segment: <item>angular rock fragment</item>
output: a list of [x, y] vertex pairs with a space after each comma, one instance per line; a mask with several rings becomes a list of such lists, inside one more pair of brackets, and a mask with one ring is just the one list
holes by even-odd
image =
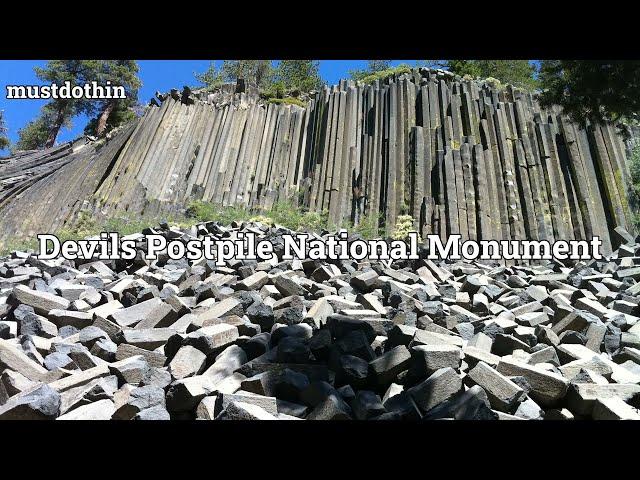
[[173, 378], [178, 379], [185, 378], [189, 376], [196, 375], [202, 370], [205, 364], [206, 354], [189, 345], [186, 345], [180, 348], [169, 364], [169, 370]]
[[13, 290], [13, 294], [20, 303], [33, 307], [36, 313], [43, 315], [47, 315], [52, 310], [58, 309], [67, 310], [70, 304], [69, 300], [58, 296], [48, 292], [33, 290], [23, 285], [17, 285]]
[[438, 405], [450, 399], [456, 394], [462, 390], [462, 382], [460, 378], [452, 368], [448, 367], [436, 371], [424, 381], [406, 391], [424, 414]]
[[218, 395], [216, 398], [216, 412], [218, 413], [223, 410], [226, 410], [229, 404], [240, 402], [258, 406], [268, 413], [274, 416], [278, 415], [278, 405], [275, 397], [264, 396], [247, 392], [238, 391], [231, 394], [226, 393]]
[[58, 417], [57, 420], [111, 420], [115, 410], [114, 402], [108, 399], [98, 400], [98, 401], [86, 404], [72, 410]]
[[113, 375], [117, 376], [120, 382], [133, 385], [137, 385], [141, 382], [149, 368], [150, 367], [142, 355], [128, 358], [118, 362], [108, 365], [108, 369]]
[[61, 327], [68, 326], [72, 326], [80, 330], [93, 324], [93, 316], [86, 312], [53, 309], [55, 310], [49, 311], [47, 318], [60, 329]]
[[515, 408], [518, 404], [526, 395], [524, 391], [516, 384], [493, 368], [480, 360], [465, 378], [465, 382], [481, 386], [486, 393], [492, 408], [507, 413], [512, 413]]
[[337, 395], [332, 394], [314, 408], [307, 416], [307, 420], [352, 420], [352, 415], [350, 407]]
[[258, 405], [251, 404], [243, 402], [230, 402], [225, 409], [226, 419], [231, 420], [277, 420], [277, 417], [269, 413]]
[[38, 384], [33, 387], [17, 394], [11, 397], [4, 405], [0, 406], [0, 420], [49, 420], [54, 419], [59, 415], [61, 402], [59, 393], [46, 384]]
[[462, 357], [462, 350], [454, 345], [448, 345], [420, 345], [412, 347], [412, 353], [413, 357], [412, 366], [421, 376], [428, 376], [437, 370], [448, 367], [458, 370], [460, 368]]
[[610, 398], [605, 398], [597, 399], [593, 408], [592, 416], [594, 420], [640, 420], [640, 415], [637, 410], [626, 403], [621, 398], [615, 397]]
[[514, 360], [505, 360], [504, 358], [500, 360], [496, 370], [504, 375], [520, 375], [524, 377], [532, 387], [531, 395], [543, 405], [551, 406], [557, 403], [565, 397], [568, 388], [569, 382], [561, 375], [546, 371], [538, 367], [530, 365]]
[[491, 410], [489, 401], [487, 395], [480, 386], [476, 385], [467, 390], [460, 392], [449, 400], [446, 401], [429, 411], [425, 419], [451, 418], [457, 420], [495, 420], [499, 418], [495, 412]]
[[158, 406], [165, 408], [165, 397], [164, 390], [155, 386], [142, 386], [131, 390], [127, 401], [112, 412], [112, 418], [116, 420], [130, 420], [145, 410], [151, 408]]
[[37, 381], [43, 377], [47, 372], [46, 368], [29, 358], [22, 350], [6, 340], [0, 340], [0, 368], [5, 369], [10, 369], [23, 375], [30, 380]]

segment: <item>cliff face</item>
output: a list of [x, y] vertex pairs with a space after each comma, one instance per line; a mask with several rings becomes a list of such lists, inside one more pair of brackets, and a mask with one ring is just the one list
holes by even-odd
[[90, 208], [100, 214], [158, 214], [182, 208], [192, 199], [265, 208], [286, 199], [315, 211], [327, 211], [332, 222], [359, 221], [363, 215], [381, 215], [381, 225], [393, 226], [399, 214], [409, 213], [422, 234], [437, 233], [444, 237], [457, 232], [470, 239], [561, 239], [601, 236], [606, 250], [611, 250], [611, 232], [616, 225], [628, 226], [630, 217], [626, 203], [627, 172], [625, 146], [612, 126], [579, 127], [561, 116], [557, 110], [541, 110], [533, 96], [510, 88], [500, 90], [476, 81], [465, 81], [440, 71], [421, 69], [368, 86], [358, 86], [346, 81], [318, 93], [304, 108], [293, 105], [261, 105], [243, 94], [231, 102], [185, 102], [169, 95], [159, 107], [150, 107], [140, 120], [122, 130], [103, 146], [87, 145], [74, 154], [69, 146], [3, 161], [0, 168], [0, 238], [30, 235], [72, 222], [80, 208]]

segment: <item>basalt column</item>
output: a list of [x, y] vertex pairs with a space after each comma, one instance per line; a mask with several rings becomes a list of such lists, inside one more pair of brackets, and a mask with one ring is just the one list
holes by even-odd
[[[182, 212], [194, 200], [266, 210], [283, 201], [327, 216], [330, 226], [341, 227], [366, 222], [381, 235], [392, 234], [400, 215], [409, 215], [421, 236], [460, 234], [463, 239], [545, 240], [602, 238], [605, 252], [619, 246], [613, 231], [618, 225], [632, 230], [627, 194], [629, 178], [626, 155], [628, 150], [613, 125], [576, 125], [555, 108], [542, 109], [533, 94], [510, 87], [503, 88], [481, 81], [462, 79], [443, 71], [419, 69], [366, 84], [345, 80], [332, 87], [325, 87], [305, 98], [305, 104], [270, 103], [244, 93], [230, 94], [229, 101], [214, 102], [216, 95], [183, 103], [179, 96], [168, 95], [159, 106], [149, 106], [143, 116], [104, 144], [117, 146], [95, 153], [101, 159], [109, 157], [92, 174], [91, 189], [73, 188], [76, 173], [87, 171], [84, 156], [76, 154], [81, 145], [20, 156], [0, 162], [0, 209], [7, 236], [37, 230], [39, 226], [73, 224], [80, 207], [107, 217], [121, 215], [155, 216]], [[68, 164], [69, 182], [50, 183], [47, 157], [51, 166]], [[31, 211], [23, 227], [6, 215], [23, 209]], [[67, 205], [55, 210], [58, 219], [43, 218], [59, 200]], [[32, 189], [46, 185], [46, 193], [40, 196]]]

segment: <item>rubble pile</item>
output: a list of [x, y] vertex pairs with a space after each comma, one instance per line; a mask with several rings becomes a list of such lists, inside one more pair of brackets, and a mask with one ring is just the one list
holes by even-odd
[[[31, 253], [18, 251], [0, 260], [0, 419], [228, 420], [395, 420], [640, 419], [640, 288], [639, 241], [620, 227], [614, 231], [621, 246], [604, 260], [567, 265], [556, 262], [540, 265], [489, 265], [475, 262], [383, 261], [274, 260], [269, 262], [231, 260], [221, 267], [210, 261], [170, 260], [167, 255], [150, 262], [141, 255], [134, 261], [41, 260]], [[237, 238], [240, 233], [253, 232], [270, 241], [281, 259], [283, 227], [252, 222], [225, 226], [210, 222], [183, 230], [165, 225], [123, 238], [136, 239], [141, 253], [145, 248], [144, 234], [154, 233], [186, 241], [191, 237]]]

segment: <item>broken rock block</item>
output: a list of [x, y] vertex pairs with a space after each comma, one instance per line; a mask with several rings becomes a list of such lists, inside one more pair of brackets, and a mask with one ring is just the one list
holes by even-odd
[[632, 401], [640, 395], [640, 385], [632, 384], [613, 384], [603, 385], [583, 383], [579, 384], [572, 384], [567, 395], [567, 406], [571, 412], [577, 415], [590, 417], [597, 401], [610, 398], [618, 398], [626, 402]]
[[66, 326], [72, 326], [80, 330], [93, 324], [93, 315], [86, 312], [53, 309], [48, 314], [48, 319], [59, 328]]
[[58, 329], [55, 324], [43, 317], [34, 313], [27, 313], [19, 322], [19, 331], [20, 335], [31, 335], [46, 338], [52, 338], [58, 336]]
[[128, 420], [132, 419], [141, 412], [145, 410], [157, 406], [161, 406], [164, 410], [165, 406], [165, 395], [163, 389], [155, 386], [145, 386], [131, 389], [127, 401], [121, 405], [112, 414], [112, 418], [118, 420]]
[[149, 368], [149, 366], [143, 356], [139, 355], [108, 365], [108, 368], [112, 375], [116, 376], [122, 384], [127, 384], [136, 385], [140, 384]]
[[215, 391], [215, 386], [209, 377], [202, 375], [181, 379], [171, 384], [166, 393], [166, 408], [171, 413], [181, 413], [192, 412], [204, 397]]
[[535, 401], [530, 398], [527, 398], [519, 404], [517, 409], [514, 414], [517, 417], [530, 420], [543, 420], [545, 416], [545, 412]]
[[167, 318], [171, 316], [172, 308], [159, 298], [154, 298], [149, 300], [138, 303], [130, 307], [118, 310], [114, 312], [110, 315], [110, 319], [122, 327], [131, 327], [135, 326], [140, 322], [144, 320], [145, 324], [143, 328], [152, 328]]
[[254, 291], [258, 291], [265, 285], [269, 282], [269, 277], [267, 273], [263, 271], [259, 271], [244, 279], [236, 284], [236, 289], [239, 290]]
[[40, 315], [48, 315], [51, 310], [59, 309], [66, 310], [69, 308], [70, 302], [66, 299], [48, 292], [33, 290], [23, 285], [17, 285], [13, 290], [13, 294], [20, 303], [30, 306]]
[[474, 368], [470, 370], [465, 378], [465, 382], [481, 386], [486, 393], [492, 408], [507, 413], [512, 413], [520, 402], [523, 400], [526, 394], [519, 386], [490, 366], [480, 360]]
[[225, 410], [225, 419], [232, 420], [277, 420], [278, 418], [257, 405], [238, 401], [235, 401], [228, 404]]
[[449, 367], [455, 370], [459, 370], [462, 359], [462, 350], [456, 346], [444, 344], [442, 345], [418, 345], [413, 347], [411, 351], [413, 359], [412, 363], [412, 367], [419, 375], [428, 376], [439, 369]]
[[191, 345], [207, 355], [220, 351], [233, 343], [239, 336], [238, 328], [235, 326], [221, 323], [201, 328], [188, 334], [181, 343], [184, 345]]
[[593, 420], [640, 420], [640, 414], [637, 409], [632, 407], [619, 397], [612, 397], [610, 398], [601, 398], [597, 399], [593, 407], [592, 416]]
[[310, 382], [307, 376], [301, 373], [296, 372], [288, 368], [284, 368], [283, 370], [277, 371], [276, 370], [264, 372], [249, 378], [242, 382], [241, 386], [242, 390], [269, 397], [274, 397], [295, 403], [301, 403], [301, 395], [304, 390], [308, 388]]
[[226, 410], [230, 403], [239, 402], [250, 404], [258, 406], [275, 417], [278, 413], [278, 405], [275, 397], [270, 397], [256, 394], [249, 392], [238, 391], [230, 394], [229, 393], [219, 394], [216, 398], [216, 407], [215, 405], [216, 417], [222, 410]]
[[49, 420], [54, 419], [59, 415], [61, 402], [60, 394], [49, 386], [45, 384], [38, 384], [33, 387], [17, 394], [11, 397], [4, 405], [0, 406], [0, 420]]
[[315, 407], [307, 416], [307, 420], [352, 420], [352, 413], [350, 408], [340, 396], [331, 393], [327, 398]]
[[133, 419], [133, 420], [137, 420], [162, 421], [167, 421], [171, 419], [169, 413], [166, 408], [161, 405], [157, 405], [145, 409], [137, 413]]
[[58, 417], [57, 420], [110, 420], [115, 410], [114, 402], [109, 399], [103, 399], [79, 407], [69, 411], [66, 413]]
[[496, 370], [501, 374], [509, 376], [520, 375], [524, 377], [532, 387], [531, 394], [535, 400], [540, 402], [542, 406], [553, 406], [562, 400], [566, 395], [569, 383], [568, 380], [561, 375], [544, 370], [536, 366], [526, 364], [516, 360], [505, 360], [504, 358], [500, 360]]
[[449, 418], [457, 420], [497, 420], [498, 416], [495, 412], [491, 410], [489, 401], [486, 393], [478, 384], [467, 390], [459, 392], [449, 400], [443, 402], [428, 412], [425, 418], [428, 419]]
[[456, 394], [462, 390], [462, 381], [456, 372], [452, 368], [448, 367], [435, 371], [429, 378], [406, 391], [423, 413], [429, 412], [433, 408], [442, 403], [450, 399]]
[[217, 399], [216, 395], [211, 395], [213, 396], [204, 397], [197, 407], [196, 412], [196, 419], [201, 420], [214, 420], [216, 416], [215, 414]]
[[0, 376], [0, 405], [4, 404], [11, 397], [26, 390], [35, 386], [35, 383], [18, 372], [9, 369], [5, 369]]
[[39, 380], [47, 373], [47, 369], [27, 356], [22, 349], [16, 346], [8, 340], [0, 340], [0, 368], [5, 369], [10, 369], [23, 375], [30, 380], [35, 381]]
[[125, 343], [139, 347], [148, 350], [153, 350], [164, 345], [171, 336], [177, 332], [170, 328], [151, 328], [149, 329], [128, 329], [122, 331], [118, 343]]
[[371, 372], [373, 380], [378, 387], [385, 388], [392, 383], [401, 372], [408, 369], [411, 364], [411, 354], [405, 345], [399, 345], [369, 363], [369, 369]]
[[384, 414], [386, 410], [379, 397], [375, 392], [364, 390], [359, 390], [352, 401], [351, 405], [353, 413], [356, 419], [361, 420], [366, 420]]
[[180, 379], [195, 375], [197, 375], [203, 369], [207, 357], [204, 353], [189, 345], [186, 345], [180, 348], [169, 364], [169, 370], [173, 378]]

